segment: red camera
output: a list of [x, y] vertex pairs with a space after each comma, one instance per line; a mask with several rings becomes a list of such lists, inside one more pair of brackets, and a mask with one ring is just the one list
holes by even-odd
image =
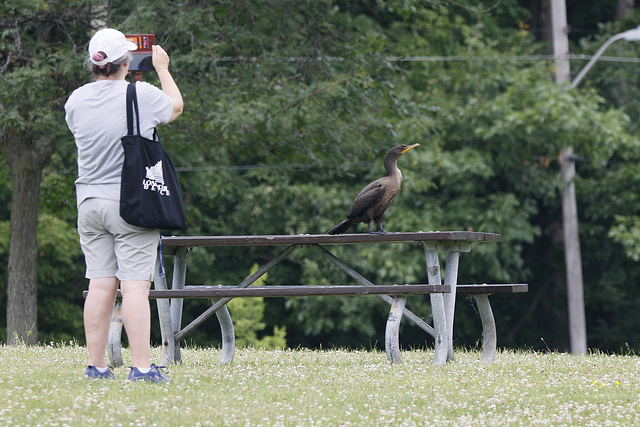
[[131, 51], [133, 58], [129, 67], [129, 71], [153, 71], [154, 69], [152, 62], [152, 46], [156, 44], [155, 35], [153, 34], [129, 34], [125, 36], [127, 40], [137, 45], [137, 50]]

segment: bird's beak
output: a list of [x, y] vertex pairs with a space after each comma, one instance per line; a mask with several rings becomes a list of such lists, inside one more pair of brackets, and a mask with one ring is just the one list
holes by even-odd
[[421, 144], [417, 143], [416, 144], [409, 146], [402, 151], [402, 155], [403, 154], [414, 148], [419, 146]]

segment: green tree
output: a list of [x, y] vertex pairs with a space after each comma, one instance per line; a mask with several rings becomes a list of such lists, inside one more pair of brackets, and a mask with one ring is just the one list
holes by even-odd
[[[552, 347], [566, 347], [564, 296], [562, 246], [557, 237], [560, 225], [559, 170], [556, 158], [559, 148], [571, 144], [586, 161], [579, 163], [578, 195], [590, 344], [615, 352], [626, 339], [633, 349], [640, 340], [630, 313], [616, 313], [615, 307], [631, 308], [640, 299], [634, 286], [640, 273], [632, 258], [616, 257], [626, 247], [633, 258], [637, 252], [637, 195], [628, 185], [638, 181], [637, 107], [633, 101], [637, 79], [633, 66], [598, 64], [578, 91], [566, 92], [555, 86], [549, 62], [521, 58], [548, 52], [526, 27], [537, 15], [519, 6], [523, 1], [343, 1], [267, 0], [172, 3], [150, 0], [131, 3], [118, 0], [92, 14], [83, 2], [17, 2], [3, 6], [2, 71], [0, 116], [4, 143], [15, 129], [32, 129], [34, 134], [57, 142], [54, 154], [45, 160], [40, 198], [41, 222], [58, 218], [54, 229], [41, 227], [38, 273], [41, 312], [51, 316], [59, 305], [65, 317], [77, 319], [82, 278], [81, 261], [61, 267], [63, 250], [76, 260], [79, 253], [69, 237], [56, 253], [57, 232], [73, 236], [75, 213], [72, 185], [75, 156], [74, 141], [64, 125], [62, 109], [66, 95], [92, 76], [81, 68], [93, 18], [124, 31], [154, 33], [172, 57], [171, 67], [185, 100], [185, 114], [159, 133], [180, 172], [189, 224], [184, 234], [277, 234], [324, 233], [343, 218], [361, 186], [383, 174], [382, 159], [388, 149], [399, 143], [422, 145], [399, 161], [405, 177], [403, 189], [386, 215], [385, 226], [390, 231], [467, 229], [502, 233], [501, 244], [477, 245], [460, 262], [460, 282], [530, 282], [529, 295], [494, 296], [501, 345], [538, 347], [542, 336]], [[324, 298], [265, 299], [265, 327], [285, 326], [288, 345], [372, 347], [382, 342], [386, 306], [376, 298]], [[375, 283], [418, 283], [426, 280], [423, 251], [411, 245], [331, 247], [332, 252]], [[199, 248], [189, 253], [189, 284], [237, 284], [254, 263], [263, 264], [278, 249]], [[269, 272], [268, 283], [349, 283], [350, 278], [311, 249], [302, 248]], [[474, 311], [462, 300], [456, 326], [457, 343], [473, 346], [479, 335]], [[590, 54], [604, 38], [628, 28], [629, 20], [603, 26], [596, 38], [576, 42]], [[429, 340], [410, 326], [403, 326], [403, 344], [420, 346]], [[190, 337], [200, 344], [214, 343], [215, 325], [206, 324]], [[15, 69], [15, 33], [31, 51]], [[429, 316], [428, 298], [411, 298], [409, 309]], [[8, 200], [9, 167], [2, 168], [0, 200]], [[618, 55], [636, 56], [636, 47], [622, 43], [611, 46]], [[185, 301], [186, 322], [202, 308], [196, 301]], [[62, 336], [79, 324], [68, 322], [50, 334]], [[66, 306], [54, 298], [52, 288], [69, 297]], [[154, 73], [144, 73], [142, 78], [157, 84]], [[450, 58], [437, 61], [412, 59], [435, 56]], [[31, 73], [41, 76], [34, 82], [25, 77]], [[14, 21], [25, 22], [16, 33]]]
[[61, 111], [69, 89], [76, 84], [77, 67], [70, 65], [76, 47], [70, 35], [89, 20], [89, 1], [51, 2], [23, 0], [0, 5], [0, 49], [2, 60], [0, 68], [0, 147], [10, 171], [11, 191], [11, 218], [7, 286], [7, 341], [20, 340], [32, 345], [38, 341], [37, 320], [37, 289], [36, 270], [38, 215], [43, 168], [56, 150], [56, 143], [62, 134], [64, 123], [61, 119]]

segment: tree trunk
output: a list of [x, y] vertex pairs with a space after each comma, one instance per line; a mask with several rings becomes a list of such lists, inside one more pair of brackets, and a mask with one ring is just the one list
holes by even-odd
[[8, 274], [7, 293], [7, 342], [11, 344], [23, 343], [30, 345], [37, 344], [38, 340], [37, 325], [37, 290], [36, 269], [37, 247], [37, 229], [40, 186], [42, 174], [42, 159], [34, 145], [22, 142], [13, 146], [10, 154], [7, 156], [11, 170], [12, 196]]
[[634, 0], [617, 0], [616, 16], [616, 20], [624, 19], [630, 15], [633, 10], [634, 4]]

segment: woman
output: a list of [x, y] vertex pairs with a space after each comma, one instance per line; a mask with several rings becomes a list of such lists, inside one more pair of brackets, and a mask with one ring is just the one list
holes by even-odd
[[[128, 379], [158, 382], [169, 380], [156, 366], [150, 363], [150, 309], [148, 295], [155, 268], [160, 231], [141, 228], [126, 223], [119, 215], [120, 179], [124, 155], [120, 139], [127, 133], [126, 104], [127, 75], [132, 57], [130, 51], [135, 50], [136, 45], [126, 40], [124, 34], [114, 29], [102, 29], [90, 39], [88, 63], [96, 80], [75, 90], [70, 96], [65, 106], [67, 124], [74, 136], [78, 150], [78, 177], [76, 184], [80, 241], [86, 263], [86, 276], [89, 280], [89, 291], [84, 308], [84, 324], [90, 363], [85, 372], [87, 379], [114, 378], [105, 356], [109, 326], [119, 282], [121, 287], [123, 319], [132, 354], [132, 366]], [[152, 62], [160, 81], [162, 90], [143, 82], [136, 83], [140, 114], [140, 128], [143, 136], [151, 139], [155, 126], [174, 121], [183, 112], [183, 98], [168, 69], [170, 59], [163, 49], [156, 45], [152, 52]]]

